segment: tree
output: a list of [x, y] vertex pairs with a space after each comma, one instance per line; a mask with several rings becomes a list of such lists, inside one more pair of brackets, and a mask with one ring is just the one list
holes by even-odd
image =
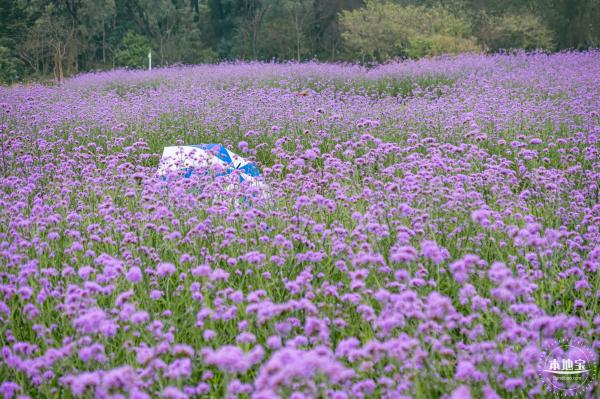
[[257, 58], [269, 60], [274, 58], [279, 60], [294, 59], [299, 60], [304, 59], [309, 52], [306, 31], [308, 31], [309, 26], [308, 22], [311, 17], [311, 1], [307, 0], [277, 0], [272, 2], [271, 6], [264, 15], [262, 23], [258, 33], [259, 39], [256, 44], [256, 50]]
[[242, 39], [241, 54], [241, 58], [244, 59], [248, 58], [247, 51], [248, 45], [250, 47], [252, 55], [252, 59], [257, 59], [258, 52], [257, 43], [261, 26], [263, 22], [263, 19], [270, 7], [270, 3], [268, 1], [260, 0], [241, 0], [242, 12], [241, 23], [239, 27]]
[[217, 57], [214, 51], [205, 44], [203, 33], [199, 26], [198, 21], [194, 20], [197, 15], [200, 18], [206, 18], [208, 10], [205, 4], [199, 4], [197, 13], [189, 6], [183, 6], [179, 10], [179, 14], [177, 26], [166, 45], [165, 56], [166, 60], [170, 63], [180, 62], [190, 64], [214, 61]]
[[531, 12], [538, 16], [547, 23], [547, 26], [552, 28], [558, 49], [571, 48], [580, 49], [600, 46], [600, 0], [530, 0], [531, 6]]
[[22, 64], [12, 49], [6, 46], [3, 46], [0, 41], [0, 83], [12, 83], [18, 81], [20, 77], [20, 72], [22, 69]]
[[85, 0], [80, 6], [78, 13], [78, 34], [80, 38], [79, 42], [81, 46], [78, 50], [83, 59], [84, 66], [96, 64], [98, 49], [100, 49], [100, 60], [104, 66], [107, 62], [107, 54], [112, 50], [107, 39], [107, 31], [113, 27], [116, 13], [116, 7], [115, 0]]
[[523, 49], [527, 50], [544, 49], [549, 50], [554, 48], [552, 33], [534, 14], [522, 13], [518, 15], [512, 14], [506, 14], [496, 17], [490, 18], [487, 23], [481, 29], [478, 36], [485, 46], [492, 51], [515, 49]]
[[343, 11], [340, 16], [340, 23], [343, 30], [342, 37], [346, 47], [351, 56], [359, 56], [364, 63], [365, 57], [374, 60], [385, 60], [397, 56], [406, 56], [405, 50], [408, 46], [409, 28], [401, 21], [397, 21], [409, 16], [403, 12], [404, 8], [392, 3], [385, 2], [368, 1], [365, 7], [352, 11]]
[[296, 51], [296, 60], [301, 61], [301, 54], [305, 39], [304, 34], [304, 30], [306, 22], [309, 17], [310, 6], [309, 1], [303, 0], [298, 0], [294, 1], [286, 1], [283, 6], [285, 8], [291, 19], [294, 33], [294, 39]]
[[130, 31], [124, 36], [118, 51], [115, 54], [115, 61], [116, 65], [132, 68], [144, 68], [147, 64], [147, 57], [148, 53], [151, 48], [150, 42], [143, 36]]
[[11, 83], [16, 81], [28, 72], [26, 65], [19, 56], [18, 48], [23, 41], [32, 22], [27, 13], [23, 4], [17, 0], [4, 0], [0, 2], [0, 83]]
[[411, 57], [415, 58], [430, 55], [471, 51], [479, 50], [474, 37], [471, 36], [469, 24], [442, 8], [430, 8], [409, 5], [404, 6], [386, 1], [368, 0], [365, 7], [351, 11], [344, 11], [340, 16], [340, 22], [344, 30], [342, 34], [344, 42], [351, 57], [360, 57], [364, 62], [366, 58], [372, 60], [383, 61], [396, 57]]
[[362, 0], [340, 0], [318, 1], [312, 1], [311, 17], [307, 24], [308, 26], [307, 39], [310, 48], [313, 55], [320, 59], [327, 59], [334, 60], [339, 58], [342, 41], [341, 33], [342, 31], [338, 17], [339, 13], [344, 10], [351, 11], [364, 5]]
[[49, 56], [52, 58], [53, 72], [55, 80], [60, 81], [64, 80], [65, 69], [69, 68], [68, 64], [76, 60], [76, 36], [77, 26], [72, 13], [66, 15], [65, 10], [51, 3], [46, 5], [40, 17], [36, 20], [34, 25], [29, 32], [21, 48], [22, 56], [31, 63], [45, 62], [45, 58]]
[[[0, 79], [7, 82], [32, 76], [42, 77], [53, 74], [57, 80], [80, 71], [110, 68], [118, 65], [145, 66], [148, 46], [156, 49], [156, 64], [213, 62], [220, 59], [303, 60], [315, 58], [320, 60], [381, 61], [396, 57], [402, 58], [471, 51], [477, 51], [482, 47], [489, 51], [513, 48], [558, 50], [568, 48], [581, 49], [600, 46], [600, 0], [286, 0], [0, 0]], [[139, 59], [143, 47], [144, 58]]]

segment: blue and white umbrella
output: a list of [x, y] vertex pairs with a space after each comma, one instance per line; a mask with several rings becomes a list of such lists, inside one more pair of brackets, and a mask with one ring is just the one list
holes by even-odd
[[232, 152], [220, 144], [201, 144], [199, 145], [173, 146], [164, 148], [158, 171], [159, 175], [163, 176], [173, 172], [183, 172], [183, 176], [188, 178], [195, 173], [205, 173], [210, 170], [219, 169], [223, 171], [217, 175], [230, 174], [237, 170], [239, 173], [240, 182], [246, 181], [254, 183], [260, 175], [260, 171], [255, 164]]

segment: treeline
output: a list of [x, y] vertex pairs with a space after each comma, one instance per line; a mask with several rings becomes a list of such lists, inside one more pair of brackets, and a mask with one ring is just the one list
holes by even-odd
[[0, 0], [0, 81], [9, 83], [28, 79], [52, 76], [58, 80], [75, 73], [119, 67], [139, 68], [146, 67], [148, 50], [152, 49], [154, 65], [188, 64], [226, 60], [351, 60], [365, 62], [469, 51], [494, 51], [518, 48], [556, 50], [570, 48], [579, 49], [598, 46], [600, 42], [600, 0]]

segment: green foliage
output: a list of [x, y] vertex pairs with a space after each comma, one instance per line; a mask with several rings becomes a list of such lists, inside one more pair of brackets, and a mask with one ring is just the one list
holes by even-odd
[[0, 42], [0, 83], [13, 83], [19, 80], [20, 76], [19, 72], [23, 67], [22, 63], [15, 55], [13, 51], [9, 48], [5, 46]]
[[404, 6], [387, 1], [369, 0], [365, 7], [352, 11], [345, 11], [341, 14], [340, 19], [344, 31], [342, 35], [350, 55], [373, 60], [382, 61], [396, 57], [409, 57], [413, 58], [450, 53], [468, 52], [480, 50], [471, 34], [469, 23], [442, 8], [429, 8], [418, 6]]
[[479, 52], [481, 49], [473, 37], [458, 37], [446, 35], [434, 34], [429, 39], [426, 49], [428, 55], [454, 54], [470, 52]]
[[[310, 57], [309, 34], [306, 30], [307, 24], [311, 17], [310, 12], [310, 0], [276, 0], [266, 8], [257, 33], [260, 39], [256, 43], [256, 58], [267, 60], [274, 58], [280, 60], [293, 59], [302, 60]], [[239, 33], [240, 43], [244, 43], [243, 35], [252, 36], [252, 29], [247, 32], [242, 29]]]
[[130, 31], [124, 37], [121, 43], [120, 48], [115, 55], [115, 61], [117, 65], [132, 68], [143, 68], [148, 66], [148, 54], [151, 47], [150, 43], [145, 37]]
[[12, 83], [22, 78], [26, 71], [25, 66], [21, 59], [18, 57], [17, 46], [20, 38], [25, 35], [28, 25], [28, 19], [22, 3], [15, 0], [5, 0], [0, 2], [0, 84]]
[[[210, 47], [206, 45], [202, 32], [198, 26], [193, 20], [193, 14], [190, 9], [184, 8], [185, 13], [180, 16], [179, 21], [178, 28], [166, 43], [166, 48], [165, 55], [168, 62], [181, 62], [187, 64], [192, 64], [213, 62], [218, 59], [217, 53]], [[207, 18], [207, 10], [203, 5], [199, 5], [199, 11], [202, 18]]]
[[600, 47], [600, 0], [554, 0], [550, 2], [542, 0], [532, 2], [532, 7], [531, 11], [540, 18], [553, 33], [558, 49], [570, 48], [583, 49], [590, 47]]
[[216, 52], [211, 48], [206, 46], [199, 40], [195, 40], [184, 40], [181, 47], [179, 47], [180, 51], [180, 56], [174, 60], [180, 60], [182, 63], [187, 64], [210, 63], [218, 61], [218, 56]]
[[379, 60], [384, 60], [392, 57], [405, 55], [405, 50], [408, 45], [408, 37], [410, 33], [406, 25], [402, 23], [402, 19], [411, 18], [409, 14], [414, 8], [404, 8], [392, 3], [382, 3], [369, 1], [364, 8], [353, 11], [344, 11], [340, 16], [340, 22], [343, 29], [342, 37], [349, 52], [352, 56], [357, 56], [363, 59], [367, 58]]
[[534, 15], [527, 13], [522, 14], [506, 14], [493, 18], [489, 18], [479, 35], [480, 39], [486, 47], [493, 51], [515, 49], [535, 50], [538, 49], [550, 50], [555, 47], [551, 31]]
[[191, 64], [228, 60], [310, 60], [384, 61], [393, 58], [414, 58], [441, 54], [479, 51], [480, 47], [490, 51], [518, 48], [556, 50], [568, 48], [581, 49], [600, 46], [600, 0], [527, 0], [351, 0], [85, 0], [1, 0], [0, 5], [0, 44], [2, 48], [2, 82], [55, 75], [56, 80], [82, 71], [110, 69], [118, 66], [141, 67], [147, 65], [147, 49], [153, 48], [153, 65], [162, 66], [180, 63]]

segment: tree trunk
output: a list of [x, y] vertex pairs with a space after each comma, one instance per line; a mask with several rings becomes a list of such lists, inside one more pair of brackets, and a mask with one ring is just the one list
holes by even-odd
[[269, 6], [265, 6], [265, 7], [257, 12], [255, 9], [254, 16], [252, 21], [253, 35], [252, 40], [252, 44], [253, 58], [257, 60], [257, 54], [256, 47], [258, 35], [261, 23], [263, 18], [267, 11], [268, 7]]
[[245, 60], [247, 56], [248, 36], [249, 35], [248, 18], [244, 18], [243, 20], [242, 33], [242, 38], [241, 59]]
[[66, 45], [61, 45], [60, 41], [57, 41], [55, 45], [54, 64], [54, 72], [55, 80], [60, 83], [64, 80], [63, 62], [63, 58], [66, 53]]
[[299, 15], [295, 14], [295, 18], [296, 38], [296, 43], [297, 57], [297, 61], [300, 62], [300, 31], [299, 33], [300, 28], [299, 27], [298, 16]]
[[64, 80], [63, 59], [63, 58], [66, 52], [66, 44], [62, 52], [59, 57], [58, 61], [59, 71], [59, 81], [62, 83]]
[[255, 60], [257, 59], [256, 44], [256, 36], [257, 38], [256, 28], [254, 28], [253, 34], [252, 47], [253, 59]]
[[53, 70], [55, 79], [57, 82], [61, 82], [62, 78], [61, 77], [61, 70], [62, 66], [60, 65], [61, 63], [60, 57], [59, 56], [55, 54], [54, 59], [54, 65]]
[[160, 62], [160, 66], [162, 67], [164, 63], [164, 46], [163, 39], [161, 36], [161, 39], [159, 41]]
[[103, 67], [105, 67], [106, 61], [105, 42], [105, 27], [104, 20], [103, 18], [102, 25], [102, 57]]

